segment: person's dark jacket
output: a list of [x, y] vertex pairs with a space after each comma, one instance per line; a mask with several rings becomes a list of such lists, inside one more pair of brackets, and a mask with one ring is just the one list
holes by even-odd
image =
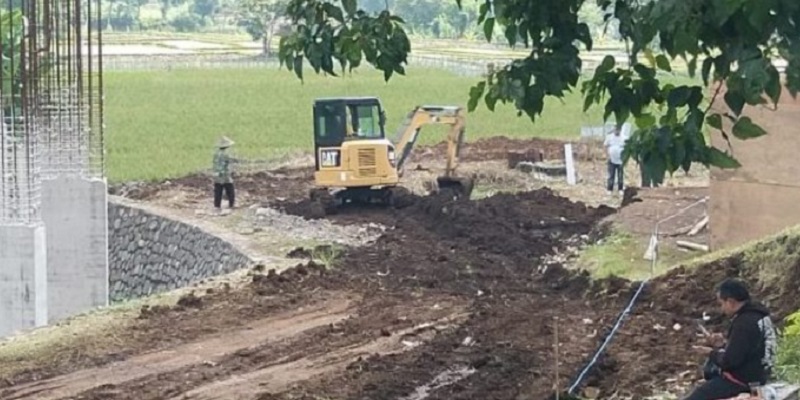
[[776, 346], [776, 334], [767, 309], [763, 305], [748, 301], [734, 316], [729, 328], [727, 336], [727, 344], [724, 349], [716, 350], [711, 353], [711, 359], [720, 367], [723, 372], [728, 372], [733, 378], [746, 385], [752, 382], [766, 383], [769, 378], [774, 361]]

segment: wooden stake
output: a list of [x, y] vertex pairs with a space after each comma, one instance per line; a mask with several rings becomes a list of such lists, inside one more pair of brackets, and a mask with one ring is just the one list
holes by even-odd
[[559, 348], [558, 325], [558, 316], [554, 316], [554, 324], [555, 346], [554, 350], [555, 354], [555, 399], [559, 400], [560, 393], [559, 388], [560, 390], [559, 383]]

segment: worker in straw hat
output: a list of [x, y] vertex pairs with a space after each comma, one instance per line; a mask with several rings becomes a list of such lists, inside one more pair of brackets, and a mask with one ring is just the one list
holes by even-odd
[[228, 149], [235, 143], [229, 138], [223, 135], [219, 140], [213, 158], [214, 201], [215, 211], [221, 212], [221, 205], [223, 190], [226, 195], [230, 209], [233, 209], [235, 204], [235, 193], [232, 172], [232, 164], [237, 161], [229, 154]]

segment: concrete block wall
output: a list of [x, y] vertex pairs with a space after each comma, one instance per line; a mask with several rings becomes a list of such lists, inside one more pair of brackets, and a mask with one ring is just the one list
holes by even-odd
[[46, 325], [48, 320], [47, 293], [47, 255], [45, 226], [41, 224], [25, 225], [0, 225], [0, 338], [22, 330]]
[[203, 279], [229, 273], [248, 266], [254, 261], [227, 242], [197, 227], [154, 214], [132, 206], [120, 204], [109, 201], [109, 231], [110, 299], [114, 301], [140, 297], [188, 286]]
[[48, 292], [48, 307], [49, 321], [53, 322], [101, 306], [108, 305], [108, 238], [107, 185], [104, 179], [88, 179], [77, 176], [60, 176], [42, 182], [42, 219], [46, 227]]

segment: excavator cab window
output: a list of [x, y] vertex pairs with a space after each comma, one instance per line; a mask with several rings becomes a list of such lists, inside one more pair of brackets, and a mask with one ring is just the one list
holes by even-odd
[[381, 111], [377, 105], [356, 105], [348, 105], [350, 118], [348, 122], [353, 127], [349, 132], [358, 139], [379, 139], [383, 137], [383, 132], [380, 114]]
[[341, 144], [346, 126], [345, 105], [337, 103], [316, 104], [314, 108], [315, 126], [315, 141], [318, 146], [337, 146]]

